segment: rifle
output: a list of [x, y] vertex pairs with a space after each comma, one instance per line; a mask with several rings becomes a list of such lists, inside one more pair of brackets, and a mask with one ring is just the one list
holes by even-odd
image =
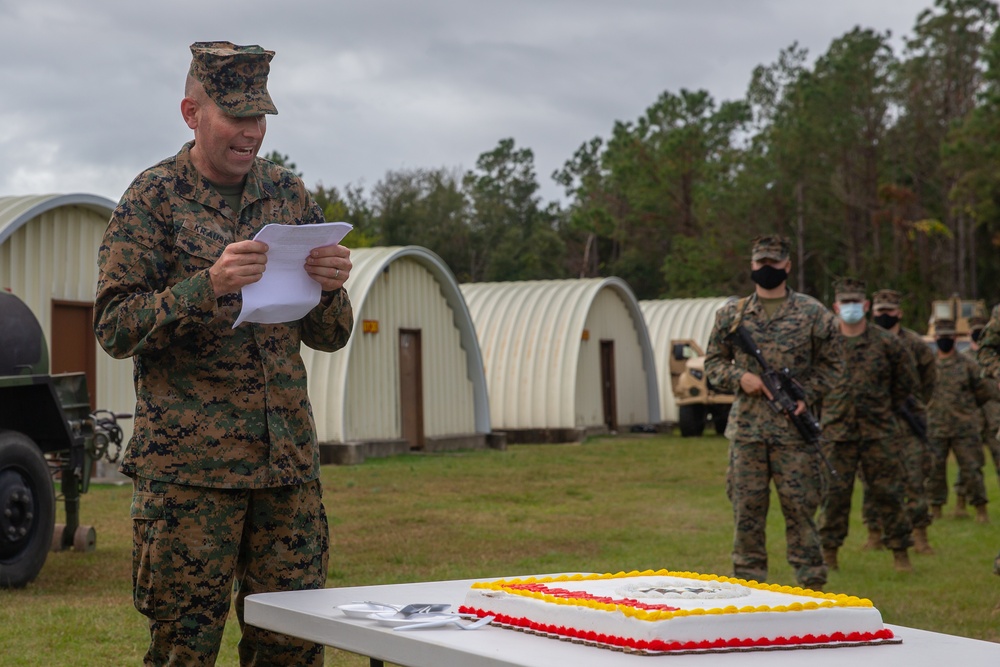
[[906, 401], [897, 408], [897, 412], [909, 426], [913, 434], [917, 436], [920, 441], [926, 444], [928, 443], [927, 427], [925, 419], [916, 411], [917, 406], [916, 401], [912, 395], [907, 397]]
[[741, 323], [728, 337], [735, 336], [735, 343], [745, 352], [755, 358], [762, 370], [759, 376], [772, 397], [768, 403], [776, 413], [783, 414], [789, 419], [809, 446], [816, 452], [834, 478], [839, 476], [821, 450], [822, 429], [818, 420], [808, 407], [801, 414], [795, 414], [798, 400], [805, 401], [805, 393], [800, 383], [793, 378], [788, 368], [778, 371], [770, 367], [749, 331]]

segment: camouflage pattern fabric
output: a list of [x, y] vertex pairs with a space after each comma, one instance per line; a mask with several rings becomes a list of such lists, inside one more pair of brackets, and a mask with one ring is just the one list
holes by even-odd
[[813, 518], [822, 496], [823, 476], [819, 455], [809, 448], [787, 418], [772, 411], [765, 395], [750, 396], [741, 391], [739, 379], [746, 372], [761, 373], [756, 360], [727, 339], [737, 317], [752, 335], [769, 364], [776, 369], [787, 368], [802, 385], [809, 404], [815, 405], [827, 390], [843, 365], [834, 317], [819, 301], [789, 289], [787, 300], [769, 317], [756, 294], [719, 309], [708, 345], [705, 367], [710, 383], [736, 393], [726, 432], [730, 445], [727, 494], [733, 506], [735, 529], [733, 560], [735, 576], [763, 582], [767, 580], [767, 555], [765, 530], [772, 479], [786, 524], [787, 559], [793, 568], [800, 586], [821, 586], [826, 583], [827, 569], [823, 562], [818, 534]]
[[977, 355], [977, 360], [984, 376], [1000, 382], [1000, 305], [994, 307], [989, 321], [983, 330], [978, 342], [979, 348]]
[[846, 365], [829, 393], [824, 397], [821, 422], [825, 441], [851, 441], [884, 439], [896, 435], [899, 428], [895, 412], [896, 408], [905, 402], [911, 391], [919, 382], [915, 365], [911, 356], [897, 337], [875, 325], [869, 325], [861, 335], [849, 338], [841, 336], [843, 353]]
[[270, 62], [275, 54], [256, 45], [238, 46], [226, 41], [198, 42], [191, 45], [192, 59], [188, 74], [200, 82], [211, 100], [227, 114], [236, 117], [248, 117], [278, 113], [266, 88], [270, 67]]
[[[990, 453], [998, 479], [1000, 481], [1000, 440], [998, 436], [1000, 432], [1000, 399], [991, 399], [981, 407], [981, 417], [980, 421], [981, 429], [980, 439]], [[977, 352], [969, 348], [961, 353], [969, 358], [978, 365], [978, 357]]]
[[338, 289], [329, 305], [319, 305], [300, 321], [270, 325], [251, 323], [231, 328], [242, 306], [239, 293], [215, 297], [208, 272], [227, 244], [251, 238], [265, 223], [307, 224], [325, 221], [301, 180], [289, 171], [259, 157], [248, 175], [239, 213], [193, 168], [188, 142], [177, 155], [139, 174], [115, 210], [99, 250], [99, 286], [95, 306], [95, 333], [104, 350], [116, 358], [134, 357], [137, 402], [133, 435], [120, 468], [125, 474], [170, 482], [220, 488], [257, 488], [298, 484], [318, 478], [319, 456], [300, 343], [322, 351], [336, 351], [346, 343], [354, 323], [347, 291]]
[[904, 506], [902, 465], [888, 439], [847, 441], [824, 441], [824, 450], [826, 457], [837, 473], [837, 477], [830, 479], [829, 488], [823, 499], [817, 523], [823, 549], [839, 549], [848, 535], [852, 495], [856, 475], [859, 471], [866, 481], [877, 517], [876, 525], [882, 527], [882, 540], [886, 547], [894, 550], [905, 549], [912, 545], [911, 524]]
[[[903, 471], [904, 503], [912, 528], [927, 528], [931, 523], [926, 484], [933, 463], [933, 455], [929, 445], [916, 436], [908, 425], [899, 420], [899, 428], [896, 434], [889, 439], [889, 447], [902, 464]], [[914, 413], [926, 420], [926, 405], [932, 397], [937, 375], [936, 357], [934, 352], [919, 335], [912, 331], [901, 327], [897, 336], [913, 357], [919, 379], [919, 391], [914, 392]], [[865, 525], [871, 529], [877, 529], [881, 526], [879, 516], [884, 509], [877, 507], [870, 494], [867, 483], [861, 475], [864, 490], [862, 511]]]
[[978, 506], [987, 503], [982, 471], [984, 456], [980, 436], [980, 407], [997, 397], [997, 389], [994, 383], [984, 379], [975, 363], [962, 354], [953, 354], [948, 357], [938, 357], [938, 378], [933, 397], [928, 407], [928, 429], [935, 458], [928, 486], [930, 501], [933, 505], [944, 505], [947, 499], [946, 465], [949, 451], [954, 454], [958, 463], [966, 497], [971, 505]]
[[245, 596], [261, 592], [323, 588], [328, 564], [329, 532], [318, 480], [302, 485], [257, 490], [209, 489], [135, 478], [131, 512], [134, 532], [133, 563], [134, 602], [137, 609], [149, 618], [151, 642], [143, 663], [147, 665], [215, 665], [230, 604], [234, 578], [237, 586], [236, 612], [243, 633], [239, 645], [240, 665], [322, 666], [324, 657], [324, 646], [248, 626], [243, 621]]
[[911, 525], [904, 508], [903, 467], [890, 442], [900, 433], [894, 410], [904, 402], [918, 382], [916, 367], [910, 354], [897, 336], [875, 325], [868, 325], [859, 336], [844, 337], [843, 346], [846, 366], [833, 388], [824, 399], [822, 420], [825, 455], [839, 475], [830, 480], [830, 487], [822, 502], [818, 526], [823, 548], [840, 548], [848, 534], [851, 503], [855, 477], [860, 472], [866, 481], [883, 533], [883, 543], [891, 549], [904, 549], [911, 545]]

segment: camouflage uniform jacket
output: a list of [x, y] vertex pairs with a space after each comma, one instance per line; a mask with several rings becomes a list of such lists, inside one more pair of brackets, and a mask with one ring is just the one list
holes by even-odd
[[843, 338], [843, 348], [846, 365], [831, 391], [824, 397], [821, 421], [824, 439], [835, 441], [850, 441], [883, 439], [896, 435], [898, 427], [894, 409], [903, 403], [919, 382], [916, 367], [912, 357], [898, 337], [880, 327], [869, 324], [860, 335], [850, 338]]
[[705, 368], [709, 381], [721, 389], [735, 392], [736, 397], [732, 407], [726, 431], [727, 438], [744, 442], [765, 441], [793, 444], [802, 442], [801, 436], [788, 419], [772, 410], [765, 395], [745, 395], [740, 386], [740, 377], [748, 371], [759, 375], [762, 370], [754, 358], [742, 350], [727, 337], [744, 305], [740, 322], [748, 329], [769, 365], [776, 370], [786, 369], [803, 387], [808, 405], [815, 405], [828, 390], [843, 366], [836, 322], [832, 313], [815, 298], [789, 290], [787, 299], [770, 319], [755, 293], [745, 299], [728, 303], [717, 312], [706, 355]]
[[922, 406], [926, 406], [932, 397], [937, 376], [937, 366], [935, 352], [916, 332], [901, 327], [898, 333], [898, 338], [903, 343], [910, 353], [915, 363], [919, 381], [910, 391]]
[[977, 355], [977, 360], [984, 376], [1000, 381], [1000, 304], [993, 308], [990, 320], [984, 329], [978, 342], [979, 348]]
[[133, 357], [137, 404], [132, 438], [120, 468], [125, 474], [170, 482], [220, 488], [259, 488], [303, 483], [319, 477], [319, 456], [300, 343], [325, 352], [344, 347], [354, 324], [351, 305], [345, 289], [323, 295], [325, 300], [300, 321], [274, 325], [246, 324], [232, 328], [242, 304], [239, 293], [216, 298], [208, 271], [229, 243], [251, 238], [265, 223], [306, 224], [323, 222], [324, 217], [299, 178], [287, 170], [258, 157], [248, 175], [238, 216], [220, 195], [195, 169], [190, 156], [191, 142], [178, 153], [140, 174], [126, 191], [113, 214], [99, 251], [99, 279], [95, 307], [95, 331], [102, 346], [115, 358]]
[[933, 398], [928, 406], [928, 432], [931, 437], [945, 438], [958, 437], [978, 437], [980, 430], [980, 408], [990, 400], [997, 398], [997, 389], [994, 383], [984, 379], [975, 363], [966, 356], [957, 353], [945, 358], [938, 357], [938, 378]]

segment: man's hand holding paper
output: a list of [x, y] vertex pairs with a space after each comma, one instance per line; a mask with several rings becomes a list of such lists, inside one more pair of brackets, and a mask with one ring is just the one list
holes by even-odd
[[[322, 291], [331, 291], [342, 287], [349, 276], [352, 267], [349, 249], [337, 244], [353, 227], [348, 223], [334, 222], [302, 226], [270, 224], [261, 229], [254, 240], [228, 246], [211, 274], [232, 249], [231, 255], [225, 267], [220, 267], [220, 275], [229, 279], [229, 284], [242, 284], [242, 308], [233, 328], [244, 322], [275, 323], [295, 321], [303, 317], [320, 302]], [[260, 254], [262, 245], [264, 249], [263, 261]]]

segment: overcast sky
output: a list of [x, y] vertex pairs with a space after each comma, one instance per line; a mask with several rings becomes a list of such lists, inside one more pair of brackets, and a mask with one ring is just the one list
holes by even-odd
[[920, 11], [932, 7], [932, 0], [305, 0], [225, 2], [221, 0], [0, 0], [0, 195], [86, 192], [116, 200], [140, 170], [174, 153], [192, 136], [178, 112], [193, 41], [221, 40], [276, 50], [268, 86], [280, 114], [270, 118], [262, 154], [275, 150], [290, 157], [309, 186], [375, 185], [389, 170], [423, 167], [473, 169], [478, 156], [507, 136], [533, 151], [543, 198], [554, 199], [563, 194], [550, 177], [582, 143], [595, 136], [608, 137], [616, 120], [634, 121], [665, 91], [706, 89], [717, 102], [743, 97], [754, 66], [773, 63], [781, 50], [798, 41], [814, 59], [854, 26], [891, 31], [898, 54]]

